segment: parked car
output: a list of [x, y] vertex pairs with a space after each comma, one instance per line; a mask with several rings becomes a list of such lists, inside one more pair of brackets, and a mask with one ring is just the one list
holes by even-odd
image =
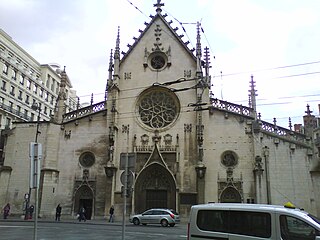
[[171, 209], [164, 209], [159, 208], [155, 209], [151, 209], [147, 210], [143, 213], [130, 216], [129, 221], [135, 225], [140, 225], [140, 224], [144, 225], [149, 224], [161, 224], [161, 226], [165, 227], [169, 226], [168, 225], [172, 227], [176, 224], [180, 222], [180, 217], [178, 213], [175, 210]]

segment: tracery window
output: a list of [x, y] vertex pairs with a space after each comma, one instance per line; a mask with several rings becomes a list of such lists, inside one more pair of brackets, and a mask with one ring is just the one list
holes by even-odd
[[238, 158], [236, 154], [232, 151], [225, 151], [222, 155], [221, 159], [221, 163], [226, 167], [235, 167], [238, 163]]
[[95, 162], [95, 157], [93, 153], [89, 152], [86, 152], [82, 153], [79, 159], [80, 164], [84, 167], [91, 167]]
[[179, 110], [178, 100], [175, 95], [168, 90], [163, 88], [155, 88], [143, 94], [138, 103], [138, 111], [141, 121], [146, 125], [152, 128], [163, 128], [167, 126], [173, 122], [177, 117]]

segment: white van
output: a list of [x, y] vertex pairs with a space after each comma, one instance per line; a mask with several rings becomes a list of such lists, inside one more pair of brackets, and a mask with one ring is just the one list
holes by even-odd
[[268, 239], [277, 240], [320, 240], [320, 220], [308, 213], [295, 207], [290, 203], [283, 206], [256, 204], [252, 204], [214, 203], [208, 204], [196, 205], [191, 207], [190, 218], [188, 224], [188, 240], [203, 240], [207, 239], [224, 240], [241, 240], [245, 239], [258, 240]]

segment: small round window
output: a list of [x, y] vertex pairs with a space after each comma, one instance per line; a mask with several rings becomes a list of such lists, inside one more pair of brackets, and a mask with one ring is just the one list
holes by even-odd
[[82, 153], [80, 157], [79, 161], [81, 165], [81, 166], [86, 167], [91, 167], [95, 162], [95, 157], [93, 153], [89, 152], [84, 152], [86, 153]]
[[238, 159], [236, 154], [232, 151], [227, 151], [222, 154], [222, 155], [221, 163], [226, 167], [235, 167], [238, 163]]
[[158, 53], [153, 53], [155, 54], [151, 54], [149, 59], [151, 68], [155, 70], [161, 70], [165, 67], [167, 60], [166, 61], [166, 56], [164, 54]]

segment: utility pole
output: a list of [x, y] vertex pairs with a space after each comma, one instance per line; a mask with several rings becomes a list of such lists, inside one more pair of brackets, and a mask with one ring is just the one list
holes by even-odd
[[125, 170], [123, 192], [122, 191], [123, 197], [123, 212], [122, 229], [122, 240], [125, 240], [125, 230], [126, 214], [127, 202], [128, 184], [128, 168], [129, 150], [129, 125], [123, 125], [122, 128], [122, 132], [127, 134], [127, 145], [125, 161]]
[[[38, 143], [39, 126], [41, 110], [41, 105], [35, 103], [31, 106], [33, 110], [38, 111], [37, 122], [35, 141], [30, 143], [29, 154], [30, 152], [30, 179], [29, 194], [28, 196], [29, 198], [27, 206], [25, 206], [29, 208], [29, 204], [31, 192], [31, 188], [35, 189], [35, 196], [34, 217], [34, 232], [33, 236], [34, 236], [33, 240], [37, 240], [37, 235], [38, 213], [38, 205], [39, 191], [38, 191], [40, 179], [40, 164], [42, 157], [42, 145]], [[29, 209], [26, 209], [26, 213], [27, 211]]]

